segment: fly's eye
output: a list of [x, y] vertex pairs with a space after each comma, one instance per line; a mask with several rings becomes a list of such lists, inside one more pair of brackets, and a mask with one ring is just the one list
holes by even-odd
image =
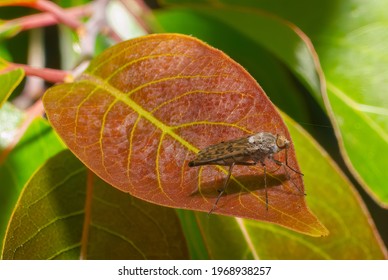
[[284, 136], [280, 135], [280, 137], [278, 134], [276, 141], [276, 145], [281, 149], [287, 149], [289, 146], [289, 142]]

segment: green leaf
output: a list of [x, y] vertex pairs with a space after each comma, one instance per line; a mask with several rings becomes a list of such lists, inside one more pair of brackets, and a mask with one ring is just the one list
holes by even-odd
[[250, 220], [212, 215], [208, 216], [197, 212], [198, 225], [210, 258], [217, 259], [384, 259], [388, 257], [387, 252], [361, 200], [350, 183], [330, 158], [305, 131], [286, 116], [284, 116], [297, 149], [297, 155], [300, 161], [301, 167], [304, 172], [308, 205], [324, 223], [330, 231], [330, 235], [319, 239], [301, 235], [279, 226]]
[[184, 259], [188, 258], [185, 240], [180, 227], [179, 221], [174, 210], [157, 206], [141, 201], [113, 188], [88, 171], [67, 149], [52, 158], [30, 179], [19, 200], [8, 229], [4, 244], [3, 259], [154, 259]]
[[24, 77], [24, 71], [20, 68], [12, 69], [8, 69], [9, 65], [7, 62], [0, 58], [0, 85], [1, 83], [0, 92], [0, 108], [20, 83]]
[[13, 140], [18, 130], [20, 125], [25, 118], [25, 114], [9, 103], [5, 103], [3, 107], [0, 107], [0, 152], [8, 147]]
[[386, 73], [386, 67], [388, 60], [388, 54], [385, 47], [388, 43], [388, 14], [382, 14], [381, 12], [388, 9], [388, 2], [384, 1], [367, 2], [362, 4], [350, 1], [342, 7], [347, 10], [353, 9], [356, 16], [352, 18], [351, 13], [345, 12], [338, 13], [334, 24], [339, 27], [330, 32], [327, 31], [317, 35], [317, 49], [321, 57], [323, 68], [328, 81], [328, 87], [326, 105], [332, 113], [331, 115], [345, 160], [355, 176], [378, 203], [388, 209], [388, 190], [386, 182], [386, 173], [383, 167], [388, 165], [388, 135], [388, 101], [386, 97], [386, 90], [388, 86], [388, 81]]
[[363, 185], [371, 196], [382, 206], [388, 208], [388, 189], [386, 186], [386, 170], [382, 166], [388, 166], [388, 160], [386, 156], [388, 153], [388, 131], [385, 127], [388, 123], [388, 114], [388, 107], [373, 106], [358, 103], [349, 97], [346, 92], [332, 84], [328, 84], [328, 99], [333, 110], [333, 116], [337, 124], [337, 134], [340, 141], [342, 153], [348, 165], [355, 176]]
[[188, 241], [188, 247], [190, 254], [190, 259], [196, 260], [200, 260], [209, 259], [208, 250], [204, 241], [204, 239], [200, 231], [198, 226], [198, 222], [196, 212], [187, 210], [175, 209], [181, 222], [183, 231], [185, 236]]
[[[0, 42], [0, 58], [2, 58], [2, 59], [7, 61], [11, 61], [11, 56], [7, 48], [5, 43], [4, 42]], [[0, 26], [1, 28], [1, 24]]]
[[[18, 143], [0, 164], [0, 242], [0, 248], [2, 247], [3, 237], [13, 209], [23, 187], [35, 171], [49, 158], [57, 153], [65, 147], [59, 140], [45, 119], [37, 118], [30, 125], [21, 139]], [[13, 117], [15, 117], [15, 113], [4, 115], [8, 118], [8, 122], [1, 121], [1, 113], [0, 114], [0, 126], [5, 123], [9, 124]], [[19, 122], [13, 125], [15, 132], [19, 127]], [[0, 135], [4, 135], [6, 130], [0, 128]], [[0, 111], [1, 112], [9, 105], [6, 104]], [[2, 157], [2, 152], [0, 149], [0, 157]]]

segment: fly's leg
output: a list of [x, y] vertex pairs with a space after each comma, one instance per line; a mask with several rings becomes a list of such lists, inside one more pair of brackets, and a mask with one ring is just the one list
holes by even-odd
[[285, 164], [282, 162], [271, 157], [270, 158], [273, 162], [279, 166], [282, 166], [287, 177], [287, 180], [290, 180], [291, 182], [295, 187], [301, 194], [306, 195], [291, 179], [291, 177], [287, 171], [286, 166], [293, 171], [298, 174], [302, 176], [304, 176], [304, 174], [288, 165], [287, 156], [287, 152], [286, 154], [286, 164]]
[[271, 173], [269, 174], [274, 173], [275, 173], [283, 166], [278, 166], [276, 169], [268, 171], [268, 173]]
[[262, 163], [264, 171], [264, 181], [265, 191], [266, 205], [266, 209], [268, 212], [268, 200], [267, 185], [266, 170], [266, 165], [263, 163]]
[[[255, 161], [251, 162], [247, 161], [248, 162], [242, 162], [236, 161], [235, 160], [234, 165], [238, 165], [251, 166], [255, 165], [258, 163]], [[223, 190], [221, 189], [219, 189], [216, 191], [220, 192]]]
[[[231, 175], [233, 168], [235, 165], [239, 165], [252, 166], [257, 164], [257, 162], [256, 161], [248, 162], [250, 161], [245, 162], [235, 161], [237, 162], [233, 162], [229, 167], [229, 171], [226, 178], [225, 182], [222, 188], [218, 190], [219, 194], [212, 208], [209, 212], [208, 214], [211, 214], [215, 209], [221, 197], [224, 193], [230, 180]], [[264, 174], [265, 184], [266, 204], [266, 208], [268, 212], [268, 197], [266, 185], [266, 168], [264, 163], [262, 163], [264, 167]]]
[[286, 166], [296, 173], [302, 175], [300, 176], [304, 176], [304, 174], [288, 165], [288, 151], [287, 149], [285, 150], [286, 156], [286, 161], [285, 159], [286, 163]]
[[219, 190], [219, 194], [212, 208], [209, 212], [208, 214], [210, 215], [215, 209], [217, 205], [218, 202], [225, 191], [229, 182], [233, 168], [235, 164], [236, 163], [232, 163], [229, 168], [229, 172], [228, 173], [224, 184], [222, 188], [222, 189]]

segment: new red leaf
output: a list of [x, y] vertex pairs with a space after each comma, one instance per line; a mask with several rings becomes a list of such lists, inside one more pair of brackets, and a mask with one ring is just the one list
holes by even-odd
[[[192, 37], [174, 34], [161, 34], [147, 36], [124, 42], [107, 50], [93, 60], [87, 70], [75, 83], [58, 85], [48, 90], [44, 97], [44, 103], [49, 120], [70, 149], [92, 170], [111, 185], [144, 200], [165, 206], [209, 212], [213, 205], [227, 173], [227, 168], [212, 166], [190, 168], [187, 163], [194, 158], [196, 153], [209, 145], [264, 131], [283, 135], [290, 140], [289, 133], [282, 119], [257, 82], [238, 64], [223, 53]], [[284, 170], [268, 160], [267, 168], [268, 206], [266, 211], [263, 169], [261, 165], [253, 166], [236, 166], [226, 195], [221, 198], [214, 213], [267, 221], [275, 223], [314, 236], [327, 235], [327, 230], [308, 209], [305, 203], [301, 176], [289, 170], [290, 180]], [[292, 144], [288, 152], [288, 162], [294, 169], [299, 169]], [[282, 152], [275, 157], [284, 163], [286, 155]]]

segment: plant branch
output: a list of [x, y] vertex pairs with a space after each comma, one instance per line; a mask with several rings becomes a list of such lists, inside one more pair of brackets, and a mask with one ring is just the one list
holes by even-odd
[[80, 21], [74, 16], [66, 14], [65, 10], [53, 2], [45, 0], [39, 0], [35, 2], [31, 2], [30, 7], [52, 14], [54, 17], [58, 19], [58, 21], [76, 30], [80, 28], [82, 26], [82, 22]]
[[144, 15], [147, 14], [152, 15], [151, 9], [145, 4], [143, 0], [134, 0], [133, 2], [129, 3], [128, 1], [122, 0], [121, 1], [124, 6], [125, 6], [129, 13], [131, 13], [138, 23], [143, 29], [146, 33], [152, 33], [152, 31], [148, 24], [144, 19]]
[[[97, 36], [101, 32], [105, 32], [109, 37], [117, 42], [121, 41], [120, 37], [107, 25], [106, 20], [106, 8], [109, 0], [96, 0], [92, 5], [92, 14], [88, 21], [84, 25], [85, 28], [83, 36], [80, 36], [81, 57], [86, 58], [93, 57], [95, 50], [95, 44]], [[88, 65], [88, 61], [83, 61], [78, 67], [74, 69], [72, 73], [76, 77], [85, 70]]]
[[10, 70], [18, 68], [22, 68], [27, 76], [34, 76], [39, 77], [47, 81], [53, 83], [57, 83], [70, 82], [74, 79], [71, 73], [67, 71], [47, 68], [36, 68], [28, 65], [22, 64], [12, 63], [8, 63], [10, 64], [8, 68]]
[[[4, 23], [0, 28], [1, 32], [15, 28], [20, 29], [17, 31], [22, 31], [31, 29], [53, 25], [58, 24], [59, 22], [58, 18], [53, 15], [54, 14], [47, 12], [26, 16], [10, 20]], [[90, 15], [92, 11], [91, 6], [92, 5], [88, 4], [87, 5], [71, 8], [64, 10], [66, 17], [72, 17], [79, 18], [87, 16], [91, 16]]]

